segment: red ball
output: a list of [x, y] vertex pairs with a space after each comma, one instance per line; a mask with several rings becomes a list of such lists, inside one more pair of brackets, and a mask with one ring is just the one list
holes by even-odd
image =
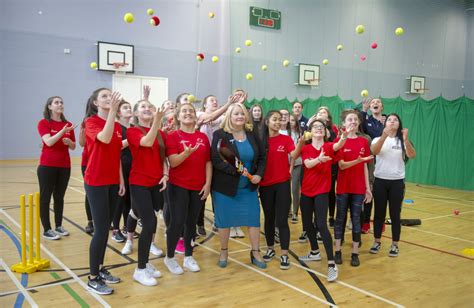
[[157, 16], [153, 16], [151, 19], [154, 25], [157, 26], [160, 24], [160, 20]]
[[200, 53], [199, 52], [196, 56], [196, 57], [198, 61], [202, 61], [205, 57], [204, 54]]
[[372, 49], [376, 49], [378, 46], [376, 42], [373, 42], [371, 45], [371, 47]]
[[454, 214], [457, 215], [461, 214], [460, 213], [460, 211], [458, 210], [454, 210]]

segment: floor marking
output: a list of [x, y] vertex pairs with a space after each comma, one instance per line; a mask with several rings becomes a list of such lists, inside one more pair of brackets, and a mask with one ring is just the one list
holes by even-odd
[[[41, 249], [57, 264], [61, 267], [72, 277], [93, 297], [103, 306], [106, 307], [111, 307], [107, 302], [98, 295], [89, 290], [87, 285], [73, 272], [64, 264], [50, 251], [43, 245], [41, 245]], [[13, 218], [2, 209], [0, 209], [0, 213], [1, 213], [11, 221], [16, 227], [20, 229], [21, 227]]]
[[454, 217], [459, 215], [460, 216], [464, 214], [473, 213], [474, 211], [474, 210], [472, 211], [460, 212], [458, 215], [452, 214], [440, 216], [433, 217], [427, 218], [422, 219], [423, 222], [426, 221], [438, 219], [448, 217]]
[[0, 259], [0, 265], [4, 268], [6, 272], [13, 282], [18, 288], [25, 298], [30, 304], [33, 307], [37, 308], [38, 306], [26, 290], [17, 279], [8, 266], [1, 257]]
[[[26, 291], [30, 291], [35, 290], [46, 288], [53, 286], [56, 286], [64, 284], [76, 283], [77, 281], [71, 279], [73, 279], [72, 277], [67, 280], [40, 286], [36, 287], [32, 286], [34, 287], [25, 288]], [[14, 291], [9, 291], [0, 293], [0, 297], [1, 297], [21, 292], [20, 290], [12, 290]]]
[[418, 229], [415, 227], [403, 226], [407, 229], [425, 233], [433, 235], [440, 236], [452, 239], [466, 242], [470, 243], [474, 243], [474, 241], [461, 238], [457, 237], [455, 237], [439, 233], [429, 231]]
[[[424, 199], [439, 201], [440, 202], [441, 202], [453, 204], [463, 206], [474, 206], [474, 204], [468, 204], [473, 202], [466, 200], [467, 204], [465, 203], [455, 202], [448, 200], [443, 199], [435, 198], [431, 195], [418, 192], [410, 192], [406, 194], [408, 195], [412, 194], [420, 196], [418, 197]], [[451, 200], [455, 200], [457, 199], [453, 199]]]

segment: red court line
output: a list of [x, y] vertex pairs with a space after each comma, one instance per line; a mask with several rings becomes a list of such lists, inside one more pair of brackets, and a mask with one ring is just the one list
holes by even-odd
[[[462, 255], [450, 252], [435, 248], [419, 244], [403, 240], [399, 240], [399, 242], [401, 242], [424, 248], [427, 249], [439, 252], [450, 255], [462, 258], [467, 259], [471, 261], [474, 261], [474, 258], [472, 258]], [[392, 237], [382, 235], [382, 237], [392, 239]]]

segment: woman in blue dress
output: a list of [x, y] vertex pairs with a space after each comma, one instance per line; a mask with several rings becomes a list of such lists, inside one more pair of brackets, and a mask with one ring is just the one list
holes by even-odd
[[[215, 207], [215, 221], [219, 232], [221, 251], [218, 264], [221, 268], [227, 266], [229, 236], [231, 227], [247, 226], [252, 249], [250, 253], [250, 262], [260, 268], [267, 268], [259, 252], [260, 228], [260, 208], [256, 189], [264, 173], [265, 165], [265, 152], [260, 146], [258, 140], [253, 133], [249, 115], [243, 104], [235, 103], [228, 108], [220, 129], [214, 132], [211, 150], [211, 157], [213, 166], [212, 189], [212, 195]], [[243, 163], [243, 167], [237, 168], [236, 161]]]

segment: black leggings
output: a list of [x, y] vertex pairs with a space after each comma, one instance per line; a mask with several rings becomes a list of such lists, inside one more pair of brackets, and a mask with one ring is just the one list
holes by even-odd
[[92, 186], [85, 184], [86, 193], [90, 203], [94, 227], [94, 231], [89, 250], [90, 274], [96, 276], [99, 272], [99, 266], [103, 264], [109, 233], [109, 229], [117, 201], [118, 195], [119, 185]]
[[134, 203], [138, 216], [142, 222], [142, 231], [139, 239], [138, 248], [138, 269], [144, 269], [149, 260], [149, 252], [153, 236], [156, 230], [157, 224], [157, 219], [154, 211], [157, 208], [161, 208], [163, 203], [163, 195], [160, 191], [161, 185], [150, 187], [146, 187], [135, 185], [130, 185], [130, 189], [131, 197]]
[[392, 237], [393, 241], [397, 242], [400, 240], [401, 226], [401, 209], [405, 188], [404, 179], [396, 180], [386, 180], [378, 178], [375, 178], [374, 185], [374, 199], [375, 203], [374, 224], [374, 236], [376, 239], [380, 239], [382, 234], [382, 227], [385, 221], [387, 205], [388, 200], [390, 219], [391, 219]]
[[49, 209], [51, 198], [53, 194], [54, 204], [55, 223], [56, 227], [62, 226], [64, 203], [64, 197], [69, 181], [71, 169], [69, 168], [65, 168], [45, 166], [40, 165], [37, 169], [37, 173], [40, 189], [40, 216], [44, 231], [50, 230], [51, 228]]
[[265, 217], [264, 228], [267, 246], [273, 247], [275, 239], [275, 223], [278, 228], [281, 246], [282, 250], [289, 250], [290, 232], [288, 222], [288, 215], [291, 204], [291, 190], [290, 181], [288, 181], [268, 186], [261, 186], [259, 189], [261, 202]]
[[[87, 218], [87, 219], [89, 222], [92, 221], [92, 216], [90, 208], [90, 205], [86, 194], [85, 199], [85, 207]], [[87, 166], [81, 166], [81, 171], [84, 178], [86, 167]]]
[[114, 213], [113, 220], [113, 229], [116, 230], [120, 229], [120, 220], [123, 215], [123, 220], [126, 225], [128, 215], [130, 211], [131, 207], [131, 199], [129, 185], [129, 179], [131, 168], [131, 163], [122, 163], [122, 169], [125, 187], [126, 191], [124, 196], [119, 196], [117, 201], [117, 205]]
[[301, 198], [301, 209], [303, 225], [308, 235], [312, 251], [319, 250], [319, 247], [316, 236], [316, 230], [313, 223], [313, 213], [316, 219], [317, 228], [320, 232], [329, 262], [334, 260], [332, 238], [327, 225], [328, 206], [329, 200], [329, 194], [325, 193], [311, 197], [306, 196], [302, 193]]
[[336, 204], [336, 195], [335, 191], [336, 181], [338, 173], [338, 168], [336, 164], [333, 164], [332, 167], [331, 182], [331, 186], [329, 194], [329, 217], [334, 218], [335, 214]]
[[199, 191], [189, 190], [169, 183], [167, 191], [169, 195], [167, 199], [171, 202], [167, 204], [170, 216], [170, 220], [167, 230], [167, 258], [173, 258], [174, 256], [177, 243], [184, 229], [184, 234], [185, 256], [192, 256], [193, 250], [191, 246], [191, 241], [195, 236], [196, 229], [195, 228], [200, 210], [204, 206], [204, 202], [199, 194]]

